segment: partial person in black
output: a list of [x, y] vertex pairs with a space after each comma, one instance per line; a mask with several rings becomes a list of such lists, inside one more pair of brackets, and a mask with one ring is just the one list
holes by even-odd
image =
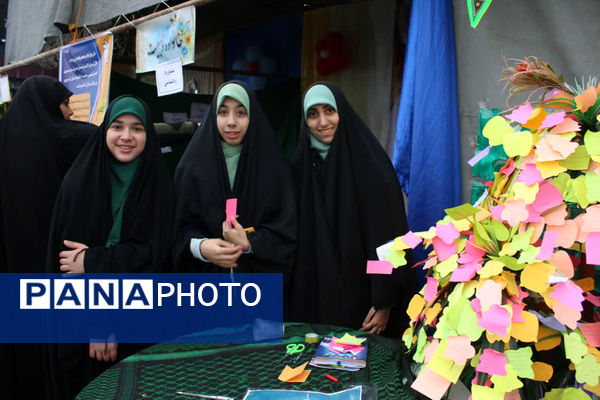
[[[170, 242], [172, 235], [173, 195], [171, 178], [162, 158], [148, 108], [138, 97], [122, 96], [113, 101], [108, 108], [103, 122], [66, 175], [57, 197], [52, 222], [47, 265], [48, 272], [78, 273], [101, 273], [165, 272], [170, 270]], [[68, 399], [72, 398], [92, 379], [112, 362], [125, 357], [140, 348], [109, 342], [105, 343], [75, 344], [52, 344], [48, 346], [48, 394], [51, 399]]]
[[[215, 95], [206, 120], [193, 137], [177, 168], [175, 177], [176, 197], [174, 260], [176, 270], [183, 272], [280, 272], [287, 274], [292, 266], [295, 247], [297, 220], [293, 181], [290, 167], [253, 91], [242, 82], [228, 82], [221, 86]], [[225, 210], [226, 199], [237, 198], [237, 217], [227, 222]]]
[[[69, 98], [72, 93], [56, 79], [45, 76], [36, 76], [26, 79], [14, 97], [0, 123], [0, 272], [21, 273], [44, 272], [50, 223], [54, 202], [63, 177], [80, 151], [96, 129], [95, 125], [69, 120], [73, 113], [69, 107]], [[44, 399], [43, 391], [42, 344], [0, 344], [0, 386], [4, 397], [12, 399]]]
[[376, 248], [407, 231], [407, 226], [402, 192], [389, 158], [372, 133], [356, 113], [336, 85], [326, 82], [318, 82], [306, 91], [303, 102], [304, 116], [301, 126], [297, 153], [293, 161], [299, 204], [299, 227], [297, 255], [291, 282], [290, 320], [297, 321], [334, 324], [378, 334], [400, 335], [401, 327], [391, 327], [390, 313], [401, 315], [400, 306], [415, 289], [415, 279], [411, 270], [405, 268], [395, 269], [391, 275], [366, 275], [366, 260], [377, 260]]

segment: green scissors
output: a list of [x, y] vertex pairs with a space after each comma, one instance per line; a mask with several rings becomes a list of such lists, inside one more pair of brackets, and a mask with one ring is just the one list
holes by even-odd
[[297, 362], [301, 354], [305, 349], [305, 345], [301, 343], [299, 344], [288, 344], [286, 347], [286, 353], [282, 359], [281, 360], [285, 359], [288, 355], [291, 355], [298, 354], [298, 355], [295, 360]]

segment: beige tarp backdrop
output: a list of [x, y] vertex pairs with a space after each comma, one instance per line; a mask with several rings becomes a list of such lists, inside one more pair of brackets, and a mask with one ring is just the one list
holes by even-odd
[[503, 58], [522, 58], [526, 56], [535, 55], [549, 62], [559, 74], [563, 73], [567, 81], [573, 82], [574, 78], [581, 82], [582, 76], [600, 75], [600, 3], [596, 0], [578, 0], [574, 1], [558, 0], [496, 0], [492, 4], [475, 31], [470, 27], [465, 0], [453, 0], [457, 59], [462, 169], [463, 201], [470, 201], [471, 177], [472, 168], [465, 163], [474, 155], [474, 142], [477, 136], [479, 103], [484, 102], [488, 107], [506, 109], [506, 94], [503, 90], [504, 84], [499, 81]]
[[[331, 81], [339, 85], [354, 108], [373, 132], [384, 148], [390, 134], [390, 121], [394, 31], [396, 8], [396, 0], [375, 0], [348, 5], [332, 7], [305, 13], [304, 20], [302, 75], [304, 79], [303, 89], [315, 81], [324, 80]], [[320, 77], [314, 69], [316, 54], [315, 47], [319, 40], [332, 32], [337, 32], [343, 35], [350, 52], [350, 63], [347, 69], [327, 77]]]

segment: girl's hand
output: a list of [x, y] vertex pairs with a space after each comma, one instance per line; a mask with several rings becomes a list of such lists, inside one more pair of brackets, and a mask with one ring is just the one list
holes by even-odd
[[73, 250], [64, 250], [59, 253], [60, 261], [60, 271], [68, 273], [85, 273], [84, 264], [85, 250], [89, 247], [84, 244], [67, 240], [62, 241], [66, 247]]
[[200, 251], [203, 257], [214, 264], [224, 268], [233, 268], [237, 267], [237, 261], [242, 253], [242, 248], [236, 245], [221, 239], [206, 239], [201, 242], [200, 247]]
[[233, 218], [230, 225], [227, 220], [222, 223], [223, 236], [225, 240], [241, 247], [244, 252], [250, 248], [250, 243], [248, 239], [247, 234], [242, 225], [238, 223], [237, 219]]
[[371, 307], [361, 327], [360, 331], [368, 331], [369, 333], [380, 334], [385, 331], [391, 310], [391, 307], [386, 307], [378, 309], [377, 310], [373, 307]]

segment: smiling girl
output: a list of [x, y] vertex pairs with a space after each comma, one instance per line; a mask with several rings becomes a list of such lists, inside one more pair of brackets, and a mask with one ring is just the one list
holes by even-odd
[[[297, 222], [294, 190], [290, 167], [253, 91], [242, 82], [228, 82], [221, 86], [214, 98], [206, 120], [194, 135], [176, 171], [175, 179], [177, 203], [176, 208], [174, 253], [176, 269], [183, 272], [229, 272], [233, 269], [237, 272], [288, 272], [293, 262]], [[228, 223], [225, 217], [225, 205], [228, 198], [237, 198], [237, 217]]]
[[[170, 263], [169, 243], [171, 239], [173, 200], [171, 179], [161, 156], [158, 142], [147, 106], [138, 97], [122, 96], [112, 102], [107, 111], [103, 122], [66, 175], [56, 200], [51, 231], [47, 268], [48, 272], [78, 273], [119, 272], [160, 272], [168, 270]], [[138, 349], [109, 342], [85, 344], [52, 344], [48, 346], [49, 399], [71, 399], [95, 376], [108, 366], [105, 362], [113, 362]]]
[[406, 220], [402, 193], [390, 160], [369, 129], [355, 112], [338, 87], [328, 82], [318, 82], [306, 91], [303, 102], [304, 118], [302, 122], [297, 153], [293, 162], [299, 202], [299, 228], [297, 257], [292, 279], [290, 319], [294, 321], [329, 323], [379, 334], [386, 332], [393, 306], [398, 306], [410, 291], [414, 290], [412, 277], [405, 276], [405, 270], [397, 269], [390, 275], [366, 275], [366, 260], [377, 260], [376, 248], [406, 231]]

